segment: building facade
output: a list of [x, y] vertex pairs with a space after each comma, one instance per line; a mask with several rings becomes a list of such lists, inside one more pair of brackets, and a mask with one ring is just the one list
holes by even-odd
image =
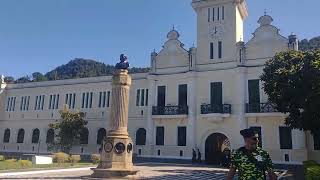
[[[202, 159], [213, 164], [220, 164], [222, 151], [236, 149], [243, 145], [243, 140], [239, 133], [241, 129], [252, 127], [256, 129], [260, 136], [260, 145], [269, 152], [275, 163], [300, 163], [305, 160], [310, 159], [320, 161], [320, 140], [307, 133], [297, 130], [292, 130], [284, 125], [285, 114], [278, 113], [268, 101], [268, 97], [263, 90], [262, 83], [259, 79], [267, 60], [273, 57], [277, 52], [298, 49], [298, 41], [295, 35], [291, 35], [287, 38], [281, 35], [278, 28], [272, 25], [273, 18], [266, 14], [258, 20], [259, 25], [248, 42], [243, 42], [244, 21], [248, 14], [245, 0], [193, 0], [191, 4], [197, 15], [197, 47], [185, 49], [183, 44], [179, 39], [180, 34], [174, 29], [167, 34], [167, 39], [160, 52], [152, 52], [150, 60], [151, 66], [151, 73], [132, 74], [133, 82], [130, 91], [129, 122], [129, 132], [135, 144], [134, 150], [139, 156], [157, 158], [191, 159], [193, 149], [199, 149], [202, 155]], [[0, 152], [31, 153], [50, 153], [47, 148], [47, 143], [53, 141], [55, 132], [47, 126], [59, 119], [59, 111], [67, 104], [71, 110], [79, 110], [85, 113], [85, 117], [88, 122], [87, 128], [82, 131], [81, 143], [73, 148], [73, 153], [84, 154], [98, 153], [101, 141], [108, 129], [109, 113], [111, 105], [111, 76], [19, 84], [7, 84], [1, 81], [0, 98]]]

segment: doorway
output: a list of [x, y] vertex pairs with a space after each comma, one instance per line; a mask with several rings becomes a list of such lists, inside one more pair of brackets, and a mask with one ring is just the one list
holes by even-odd
[[224, 151], [226, 150], [230, 150], [230, 142], [227, 137], [223, 134], [219, 133], [214, 133], [207, 137], [205, 144], [205, 160], [207, 164], [215, 165], [219, 165], [223, 163], [224, 157], [225, 156]]

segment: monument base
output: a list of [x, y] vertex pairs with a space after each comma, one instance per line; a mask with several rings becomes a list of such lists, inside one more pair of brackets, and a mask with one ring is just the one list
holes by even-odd
[[124, 177], [130, 175], [135, 175], [138, 171], [133, 170], [132, 155], [133, 147], [131, 138], [127, 136], [123, 136], [121, 135], [117, 137], [115, 136], [109, 136], [104, 139], [103, 143], [103, 147], [101, 155], [101, 161], [98, 167], [91, 169], [95, 172], [91, 175], [91, 177], [96, 178]]
[[138, 171], [133, 170], [129, 170], [113, 169], [105, 169], [93, 168], [91, 169], [95, 172], [91, 175], [91, 177], [96, 178], [118, 178], [125, 177], [131, 175], [135, 175]]

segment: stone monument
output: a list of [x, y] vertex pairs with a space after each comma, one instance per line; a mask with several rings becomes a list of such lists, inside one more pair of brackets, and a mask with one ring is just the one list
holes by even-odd
[[129, 64], [126, 57], [122, 53], [120, 57], [120, 62], [116, 64], [116, 69], [113, 76], [112, 81], [112, 99], [110, 119], [109, 130], [106, 137], [103, 142], [102, 150], [101, 155], [101, 161], [97, 168], [91, 169], [95, 172], [91, 176], [95, 178], [102, 178], [123, 177], [136, 174], [138, 172], [133, 169], [132, 156], [133, 148], [133, 144], [131, 139], [128, 133], [128, 115], [129, 95], [129, 91], [131, 84], [131, 78], [128, 74], [128, 70]]

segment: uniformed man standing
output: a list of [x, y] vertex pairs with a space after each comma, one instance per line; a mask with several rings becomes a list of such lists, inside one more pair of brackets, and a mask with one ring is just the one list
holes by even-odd
[[253, 129], [245, 129], [240, 131], [240, 133], [244, 138], [245, 146], [240, 148], [234, 152], [231, 158], [231, 163], [229, 172], [227, 176], [227, 180], [232, 180], [237, 170], [239, 175], [239, 180], [266, 180], [266, 172], [267, 172], [270, 180], [276, 180], [277, 178], [276, 174], [273, 171], [273, 167], [271, 159], [267, 152], [258, 147], [258, 136]]

